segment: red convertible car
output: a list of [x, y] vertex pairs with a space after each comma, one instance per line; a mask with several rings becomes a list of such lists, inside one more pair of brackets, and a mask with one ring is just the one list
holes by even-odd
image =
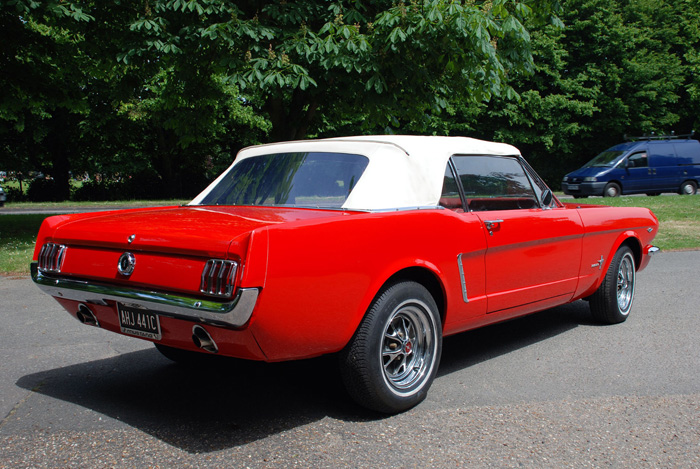
[[207, 353], [253, 360], [280, 361], [337, 353], [347, 391], [362, 405], [387, 414], [408, 409], [424, 399], [439, 367], [443, 337], [582, 299], [588, 299], [593, 316], [602, 323], [620, 323], [628, 317], [633, 301], [636, 273], [645, 267], [656, 248], [651, 243], [658, 230], [658, 221], [648, 209], [562, 204], [512, 146], [460, 137], [364, 136], [261, 145], [242, 150], [229, 168], [188, 205], [56, 216], [45, 219], [39, 233], [32, 266], [33, 281], [82, 323], [151, 341], [164, 355], [176, 361], [187, 361]]

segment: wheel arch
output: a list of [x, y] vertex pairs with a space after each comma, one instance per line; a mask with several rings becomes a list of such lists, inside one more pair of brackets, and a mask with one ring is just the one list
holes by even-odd
[[622, 246], [628, 246], [632, 251], [635, 262], [635, 270], [638, 270], [642, 259], [642, 244], [640, 240], [634, 232], [624, 232], [614, 245], [608, 257], [608, 261], [606, 264], [606, 270], [615, 254]]
[[585, 293], [580, 296], [582, 297], [589, 298], [600, 286], [604, 280], [605, 274], [608, 270], [616, 254], [621, 247], [626, 246], [631, 249], [635, 263], [635, 271], [638, 271], [642, 257], [642, 246], [641, 242], [634, 231], [628, 231], [621, 234], [613, 244], [604, 262], [604, 264], [600, 269], [603, 274], [598, 276], [593, 284], [587, 287]]
[[376, 293], [375, 298], [383, 292], [388, 286], [401, 281], [413, 281], [425, 287], [434, 299], [437, 306], [441, 321], [444, 326], [446, 315], [446, 295], [443, 283], [435, 272], [425, 267], [419, 266], [413, 266], [404, 268], [395, 273], [384, 282]]
[[603, 196], [605, 192], [605, 187], [609, 184], [613, 183], [617, 185], [620, 189], [620, 194], [618, 195], [624, 195], [624, 191], [625, 187], [621, 180], [616, 179], [612, 179], [610, 180], [605, 182], [605, 186], [603, 186]]

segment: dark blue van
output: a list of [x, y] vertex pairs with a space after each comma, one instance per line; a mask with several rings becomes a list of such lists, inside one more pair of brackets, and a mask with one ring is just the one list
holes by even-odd
[[691, 195], [696, 193], [700, 179], [700, 142], [689, 138], [692, 134], [683, 139], [673, 136], [641, 137], [636, 140], [614, 146], [606, 150], [577, 170], [568, 174], [563, 178], [562, 185], [563, 192], [576, 198], [592, 195], [615, 197], [621, 194], [645, 193], [649, 195], [657, 195], [663, 192], [674, 192]]

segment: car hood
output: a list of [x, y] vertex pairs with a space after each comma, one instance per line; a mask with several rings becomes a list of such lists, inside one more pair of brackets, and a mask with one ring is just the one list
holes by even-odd
[[612, 169], [612, 167], [602, 167], [598, 166], [596, 167], [580, 168], [567, 174], [566, 173], [566, 177], [570, 178], [577, 178], [594, 177], [598, 176]]
[[319, 218], [341, 216], [344, 212], [321, 210], [268, 207], [181, 206], [174, 207], [139, 209], [56, 217], [58, 222], [51, 236], [53, 242], [74, 246], [97, 247], [113, 249], [186, 254], [192, 256], [201, 256], [225, 258], [232, 242], [244, 242], [252, 231], [270, 225]]

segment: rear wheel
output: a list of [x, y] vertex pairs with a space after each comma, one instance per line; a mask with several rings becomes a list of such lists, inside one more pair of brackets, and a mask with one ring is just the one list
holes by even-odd
[[681, 184], [681, 185], [679, 189], [679, 194], [684, 195], [692, 195], [696, 194], [697, 190], [697, 184], [693, 181], [686, 181]]
[[627, 318], [631, 309], [635, 288], [636, 273], [634, 256], [631, 249], [623, 245], [616, 253], [600, 286], [590, 298], [589, 304], [593, 316], [597, 321], [607, 324], [614, 324], [624, 322]]
[[426, 288], [416, 282], [404, 281], [389, 286], [375, 299], [352, 339], [340, 355], [341, 374], [349, 394], [362, 406], [384, 413], [396, 413], [409, 409], [424, 400], [437, 372], [442, 346], [441, 321], [435, 301]]
[[606, 185], [603, 192], [603, 196], [606, 197], [617, 197], [619, 196], [621, 192], [621, 188], [620, 187], [617, 183], [611, 182]]

